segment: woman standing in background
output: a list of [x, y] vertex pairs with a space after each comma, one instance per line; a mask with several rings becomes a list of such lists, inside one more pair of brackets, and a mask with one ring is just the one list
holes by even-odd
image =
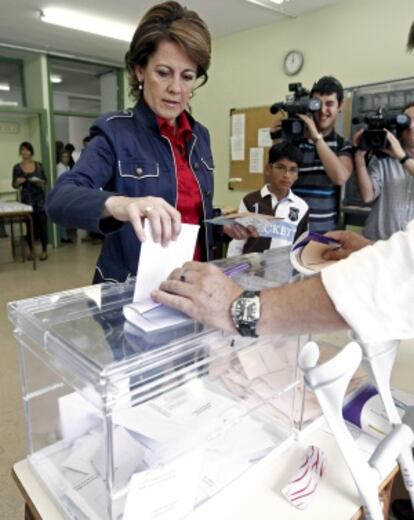
[[[39, 258], [42, 262], [47, 259], [47, 245], [48, 241], [47, 218], [44, 208], [45, 198], [45, 193], [44, 189], [47, 181], [42, 164], [33, 160], [34, 150], [31, 142], [22, 142], [19, 147], [19, 153], [22, 159], [20, 163], [16, 164], [13, 168], [12, 179], [12, 187], [20, 190], [20, 199], [22, 203], [32, 206], [33, 210], [33, 223], [35, 239], [40, 239], [42, 250]], [[29, 234], [26, 237], [31, 251], [29, 259], [35, 254], [35, 246], [31, 242]]]

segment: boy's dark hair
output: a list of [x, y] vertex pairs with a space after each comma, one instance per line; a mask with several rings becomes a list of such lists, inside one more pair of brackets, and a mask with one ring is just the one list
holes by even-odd
[[290, 143], [286, 142], [282, 142], [272, 146], [269, 150], [269, 156], [268, 163], [272, 164], [283, 159], [287, 159], [300, 165], [303, 159], [303, 155], [300, 149]]
[[316, 93], [323, 95], [328, 95], [336, 93], [339, 105], [342, 103], [344, 96], [343, 86], [337, 79], [332, 76], [323, 76], [313, 85], [310, 94], [310, 98]]
[[30, 151], [30, 152], [33, 157], [34, 153], [34, 149], [31, 143], [24, 141], [26, 142], [22, 142], [19, 147], [19, 152], [20, 154], [23, 148], [24, 148]]
[[66, 144], [66, 145], [64, 149], [67, 151], [72, 154], [75, 150], [75, 146], [73, 144], [70, 143]]

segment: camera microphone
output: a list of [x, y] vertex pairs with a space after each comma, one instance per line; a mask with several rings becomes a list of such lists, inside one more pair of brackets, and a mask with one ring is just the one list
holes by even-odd
[[278, 103], [274, 103], [270, 108], [270, 112], [273, 114], [275, 114], [282, 110], [284, 110], [285, 106], [286, 106], [284, 102], [276, 102]]

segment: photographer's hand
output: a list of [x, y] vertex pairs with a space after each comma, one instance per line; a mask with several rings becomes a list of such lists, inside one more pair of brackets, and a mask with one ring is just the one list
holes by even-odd
[[371, 202], [375, 196], [372, 182], [368, 172], [365, 158], [367, 151], [360, 148], [360, 146], [362, 135], [365, 129], [361, 128], [355, 132], [352, 139], [353, 145], [356, 149], [354, 156], [356, 180], [361, 197], [364, 202], [367, 203]]
[[387, 135], [387, 139], [389, 144], [389, 148], [381, 150], [386, 154], [395, 159], [400, 160], [405, 157], [406, 153], [402, 147], [400, 142], [394, 134], [388, 130], [384, 129]]
[[364, 157], [367, 151], [361, 148], [360, 148], [362, 136], [365, 130], [364, 128], [361, 128], [355, 132], [353, 136], [352, 141], [353, 146], [357, 149], [356, 152], [357, 153]]
[[309, 134], [309, 138], [315, 141], [319, 139], [321, 134], [317, 128], [315, 123], [313, 119], [307, 115], [302, 114], [298, 114], [298, 117], [303, 120], [307, 128]]
[[323, 165], [325, 171], [327, 175], [333, 183], [339, 186], [344, 185], [351, 175], [353, 170], [353, 163], [352, 158], [344, 155], [338, 157], [325, 140], [322, 132], [317, 128], [316, 124], [312, 118], [306, 115], [298, 114], [298, 117], [305, 123], [308, 133], [309, 138], [313, 141], [319, 157]]
[[270, 136], [272, 140], [273, 144], [277, 144], [280, 140], [281, 138], [282, 118], [275, 120], [270, 129]]

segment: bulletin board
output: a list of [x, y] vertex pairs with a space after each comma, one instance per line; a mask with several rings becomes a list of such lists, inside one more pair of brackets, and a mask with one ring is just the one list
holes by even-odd
[[[282, 117], [282, 114], [275, 115], [270, 113], [269, 106], [268, 106], [241, 109], [231, 109], [230, 114], [230, 164], [229, 189], [254, 191], [260, 189], [264, 183], [263, 171], [268, 157], [268, 151], [271, 144], [269, 133], [269, 129], [277, 119]], [[267, 133], [267, 145], [263, 144]]]

